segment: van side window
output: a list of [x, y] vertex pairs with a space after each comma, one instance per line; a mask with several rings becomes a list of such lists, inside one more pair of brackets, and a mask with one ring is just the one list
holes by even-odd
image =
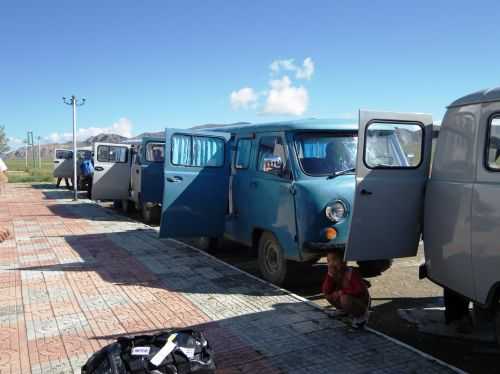
[[56, 153], [56, 159], [72, 159], [72, 151], [66, 150], [57, 150]]
[[126, 147], [113, 146], [103, 145], [99, 145], [97, 151], [97, 160], [100, 162], [124, 163], [128, 162], [127, 161], [127, 157], [128, 151]]
[[422, 159], [423, 135], [423, 130], [422, 126], [416, 123], [389, 123], [373, 122], [368, 125], [366, 131], [364, 162], [368, 168], [415, 168], [419, 167]]
[[487, 156], [488, 168], [496, 171], [500, 171], [500, 117], [493, 117], [490, 122], [489, 127], [489, 131], [487, 149]]
[[282, 139], [278, 136], [265, 136], [260, 139], [258, 156], [257, 161], [257, 170], [262, 172], [269, 173], [282, 177], [286, 163], [285, 148]]
[[225, 142], [222, 138], [207, 136], [195, 136], [179, 134], [174, 134], [171, 139], [171, 160], [172, 164], [177, 166], [200, 167], [222, 167], [224, 164], [225, 146]]
[[237, 145], [235, 160], [235, 169], [248, 169], [250, 161], [250, 155], [252, 144], [252, 139], [239, 139]]
[[149, 142], [151, 143], [147, 143], [146, 150], [146, 160], [152, 162], [164, 162], [164, 144], [162, 143], [155, 143]]

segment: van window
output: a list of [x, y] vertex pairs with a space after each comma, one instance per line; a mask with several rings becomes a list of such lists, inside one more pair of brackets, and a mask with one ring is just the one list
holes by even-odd
[[72, 157], [72, 151], [68, 150], [56, 150], [56, 159], [71, 159]]
[[127, 163], [127, 156], [128, 152], [126, 147], [115, 146], [103, 145], [99, 145], [97, 151], [97, 160], [100, 162], [123, 163]]
[[295, 136], [294, 140], [297, 157], [304, 172], [309, 175], [316, 176], [321, 176], [333, 174], [334, 172], [351, 169], [356, 166], [357, 137], [357, 133], [302, 133]]
[[158, 143], [149, 142], [146, 146], [146, 160], [152, 162], [164, 162], [164, 150], [165, 146], [164, 143]]
[[171, 161], [173, 165], [195, 167], [221, 167], [224, 165], [225, 141], [221, 138], [205, 136], [194, 136], [188, 135], [176, 134], [172, 136], [171, 145]]
[[260, 139], [257, 166], [257, 170], [262, 172], [269, 173], [279, 176], [283, 176], [283, 172], [286, 164], [285, 149], [281, 137], [277, 136], [265, 136]]
[[252, 144], [252, 139], [238, 139], [236, 154], [235, 159], [235, 169], [246, 169], [249, 167], [250, 159], [250, 155]]
[[368, 125], [366, 131], [364, 162], [368, 168], [415, 168], [419, 166], [421, 162], [423, 139], [423, 131], [422, 126], [416, 123], [387, 123], [373, 122]]
[[487, 152], [488, 168], [490, 169], [498, 171], [500, 170], [500, 117], [493, 117], [490, 122], [487, 148], [488, 154]]

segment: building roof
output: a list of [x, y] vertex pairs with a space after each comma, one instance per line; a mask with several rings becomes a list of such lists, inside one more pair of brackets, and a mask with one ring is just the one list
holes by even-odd
[[487, 102], [500, 101], [500, 87], [495, 87], [497, 88], [488, 89], [475, 92], [458, 99], [451, 103], [448, 107], [454, 107], [474, 104]]
[[202, 130], [226, 132], [246, 131], [251, 132], [257, 131], [262, 132], [262, 131], [269, 132], [276, 131], [313, 130], [326, 130], [347, 131], [358, 130], [358, 124], [354, 122], [348, 123], [348, 121], [333, 119], [308, 119], [304, 120], [286, 121], [269, 123], [253, 124], [246, 124], [240, 125], [219, 127], [211, 129], [212, 128], [206, 128]]

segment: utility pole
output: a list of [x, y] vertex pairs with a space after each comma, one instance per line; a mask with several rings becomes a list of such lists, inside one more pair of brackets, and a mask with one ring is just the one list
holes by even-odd
[[27, 172], [28, 168], [28, 153], [29, 139], [28, 134], [30, 133], [27, 133], [27, 137], [25, 143], [26, 143], [25, 152], [25, 169]]
[[40, 143], [41, 137], [39, 136], [37, 137], [38, 145], [38, 166], [41, 170], [42, 166], [41, 161], [41, 156]]
[[75, 95], [71, 95], [71, 99], [67, 100], [64, 96], [63, 98], [63, 102], [68, 105], [72, 105], [73, 117], [73, 179], [74, 199], [75, 202], [78, 198], [77, 175], [77, 153], [76, 130], [76, 107], [84, 105], [85, 101], [84, 97], [79, 104]]
[[32, 164], [34, 170], [36, 167], [35, 149], [33, 133], [31, 130], [29, 133], [29, 141], [31, 146], [32, 154], [32, 159], [33, 163]]

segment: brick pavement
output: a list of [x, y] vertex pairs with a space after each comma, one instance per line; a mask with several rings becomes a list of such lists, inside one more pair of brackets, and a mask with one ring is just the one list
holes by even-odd
[[166, 328], [191, 326], [204, 331], [215, 349], [218, 373], [367, 373], [409, 372], [414, 373], [446, 373], [454, 370], [379, 335], [364, 331], [354, 331], [293, 295], [257, 280], [215, 259], [176, 241], [157, 239], [157, 231], [85, 201], [73, 203], [66, 192], [41, 187], [33, 188], [26, 185], [9, 185], [6, 194], [0, 196], [0, 224], [10, 227], [15, 236], [0, 246], [0, 373], [58, 373], [77, 372], [90, 354], [120, 335], [153, 332]]

